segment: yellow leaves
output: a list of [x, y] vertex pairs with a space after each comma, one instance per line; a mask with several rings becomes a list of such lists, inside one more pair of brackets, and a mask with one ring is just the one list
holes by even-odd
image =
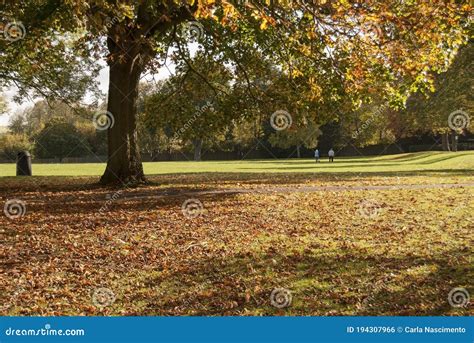
[[321, 98], [322, 90], [317, 81], [315, 78], [310, 77], [308, 82], [310, 86], [311, 94], [311, 98], [314, 100]]
[[[348, 0], [339, 0], [331, 3], [330, 3], [333, 8], [338, 12], [340, 13], [344, 12], [352, 6]], [[324, 5], [326, 2], [327, 1], [324, 1]]]
[[[312, 29], [310, 32], [309, 30], [306, 34], [307, 38], [311, 39], [312, 40], [316, 39], [318, 37], [316, 33], [316, 31], [315, 33]], [[330, 38], [328, 37], [327, 37], [328, 39]]]
[[255, 10], [252, 13], [252, 17], [257, 20], [261, 20], [260, 26], [260, 30], [266, 30], [270, 24], [272, 27], [276, 22], [274, 18], [265, 14], [263, 11]]
[[304, 75], [303, 71], [298, 68], [292, 65], [288, 72], [290, 78], [297, 78]]
[[222, 3], [224, 17], [231, 16], [233, 16], [236, 11], [234, 6], [226, 1]]
[[225, 26], [229, 25], [232, 29], [236, 29], [236, 27], [235, 20], [240, 17], [240, 14], [234, 6], [234, 5], [226, 1], [223, 1], [222, 4], [223, 12], [223, 16], [220, 22], [223, 26]]
[[215, 7], [215, 0], [198, 0], [198, 7], [195, 13], [194, 14], [195, 18], [207, 18], [218, 19], [213, 15], [213, 11]]
[[133, 6], [124, 4], [123, 2], [120, 2], [118, 6], [118, 7], [120, 11], [126, 18], [133, 19], [134, 17], [134, 10]]

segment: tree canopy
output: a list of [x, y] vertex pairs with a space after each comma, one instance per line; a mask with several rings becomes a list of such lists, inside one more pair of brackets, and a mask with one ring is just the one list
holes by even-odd
[[[450, 68], [445, 72], [440, 74], [435, 77], [435, 86], [432, 91], [426, 94], [418, 93], [413, 94], [408, 100], [407, 105], [407, 110], [404, 117], [406, 121], [405, 125], [413, 131], [418, 130], [430, 130], [434, 132], [443, 132], [451, 129], [449, 121], [449, 115], [456, 111], [462, 111], [466, 113], [472, 113], [474, 109], [474, 97], [472, 91], [474, 87], [474, 44], [471, 40], [468, 44], [460, 49]], [[466, 129], [467, 125], [458, 128], [461, 129]]]

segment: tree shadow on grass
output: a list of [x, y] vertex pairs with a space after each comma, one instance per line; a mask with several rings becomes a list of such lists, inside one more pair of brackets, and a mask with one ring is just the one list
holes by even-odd
[[[134, 299], [148, 303], [140, 315], [174, 315], [178, 314], [209, 315], [233, 315], [252, 314], [277, 315], [466, 315], [470, 309], [452, 310], [447, 301], [448, 292], [454, 287], [471, 284], [468, 275], [474, 268], [467, 263], [453, 264], [453, 257], [460, 254], [456, 251], [451, 251], [442, 255], [428, 258], [411, 256], [387, 257], [382, 255], [370, 256], [356, 251], [340, 252], [333, 256], [293, 253], [288, 250], [285, 254], [267, 253], [223, 259], [196, 260], [194, 265], [182, 271], [162, 278], [157, 277], [144, 280], [145, 284], [158, 285], [163, 297], [144, 299]], [[270, 295], [273, 289], [281, 287], [290, 290], [292, 295], [292, 305], [284, 309], [278, 309], [271, 306]], [[435, 270], [419, 275], [412, 275], [406, 271], [429, 266]]]
[[[301, 172], [289, 172], [281, 171], [269, 173], [255, 172], [227, 173], [207, 173], [207, 172], [188, 174], [189, 178], [188, 184], [193, 184], [198, 181], [203, 181], [207, 179], [211, 179], [216, 182], [221, 181], [242, 181], [248, 184], [280, 184], [284, 183], [293, 184], [311, 181], [332, 181], [336, 180], [341, 181], [347, 180], [348, 181], [359, 180], [363, 177], [405, 177], [436, 176], [440, 177], [453, 176], [474, 176], [474, 169], [435, 169], [388, 171], [355, 171], [351, 172], [345, 171], [325, 171], [319, 172], [316, 168], [298, 168], [301, 169], [312, 169], [312, 172], [303, 171]], [[297, 168], [286, 168], [289, 169], [299, 169]]]
[[[138, 193], [118, 193], [102, 192], [93, 194], [81, 195], [75, 195], [58, 193], [51, 197], [43, 199], [39, 197], [35, 197], [31, 199], [24, 198], [28, 212], [46, 218], [53, 216], [86, 214], [89, 213], [91, 218], [104, 218], [111, 221], [117, 221], [114, 217], [114, 213], [128, 213], [150, 211], [161, 209], [180, 209], [185, 200], [196, 198], [203, 202], [207, 201], [211, 202], [224, 201], [230, 197], [234, 197], [240, 193], [235, 191], [212, 193], [219, 190], [218, 189], [207, 187], [201, 187], [192, 191], [188, 188], [176, 189], [178, 188], [169, 188], [162, 190], [142, 190]], [[55, 223], [60, 224], [55, 218]], [[25, 216], [22, 220], [29, 218]]]
[[[377, 161], [380, 163], [374, 163], [374, 161], [361, 161], [349, 162], [342, 160], [336, 160], [331, 163], [324, 163], [306, 162], [298, 163], [297, 165], [290, 163], [278, 163], [279, 165], [284, 164], [289, 165], [280, 167], [278, 166], [272, 166], [271, 169], [276, 169], [280, 170], [291, 169], [297, 170], [304, 169], [326, 169], [343, 168], [347, 169], [360, 167], [361, 168], [390, 167], [407, 167], [419, 165], [429, 165], [453, 159], [464, 155], [456, 155], [454, 156], [444, 156], [434, 159], [430, 159], [429, 161], [419, 162], [421, 161], [414, 162], [404, 163], [406, 162], [398, 163], [393, 163], [382, 161]], [[242, 167], [241, 170], [256, 170], [269, 169], [264, 167]], [[305, 165], [310, 165], [309, 167]]]
[[[443, 155], [443, 157], [438, 157], [437, 160], [441, 161], [445, 159], [451, 159], [464, 156], [473, 156], [473, 154], [468, 152], [447, 153], [439, 152], [435, 153], [431, 152], [422, 152], [418, 153], [415, 153], [391, 155], [363, 156], [336, 156], [335, 163], [343, 163], [350, 164], [355, 163], [362, 164], [360, 163], [367, 164], [377, 162], [400, 162], [402, 163], [422, 160], [428, 158], [432, 158], [436, 156]], [[301, 164], [310, 164], [317, 165], [313, 158], [307, 158], [305, 159], [285, 159], [263, 160], [245, 160], [242, 162], [251, 162], [265, 164], [280, 164], [278, 165], [286, 164], [290, 165]], [[321, 160], [326, 161], [328, 160], [328, 156], [323, 156]], [[223, 162], [221, 163], [225, 164], [228, 162]]]
[[[297, 171], [300, 173], [309, 173], [308, 170], [310, 170], [314, 173], [331, 173], [338, 174], [343, 173], [347, 174], [356, 173], [384, 174], [389, 173], [416, 173], [421, 174], [427, 172], [433, 172], [448, 173], [460, 171], [466, 172], [468, 171], [472, 173], [473, 169], [465, 169], [461, 168], [457, 169], [449, 168], [429, 169], [405, 170], [411, 167], [407, 167], [403, 169], [404, 165], [390, 164], [371, 164], [370, 166], [356, 165], [346, 166], [348, 165], [339, 165], [335, 164], [308, 166], [302, 166], [274, 167], [273, 170], [278, 170], [278, 172], [271, 172], [272, 174], [281, 173], [285, 173], [285, 169], [289, 174], [293, 171]], [[397, 167], [401, 170], [383, 171], [377, 170], [377, 167]], [[241, 169], [246, 171], [253, 170], [264, 170], [267, 168], [251, 167], [246, 167]], [[364, 168], [361, 170], [347, 171], [353, 168]], [[339, 172], [337, 169], [344, 169], [344, 171]], [[375, 170], [371, 172], [372, 167]]]
[[[429, 169], [414, 171], [356, 171], [352, 172], [344, 171], [326, 171], [321, 168], [298, 168], [301, 169], [311, 169], [313, 172], [288, 172], [282, 171], [270, 173], [253, 172], [231, 173], [219, 173], [209, 172], [182, 174], [149, 175], [149, 183], [135, 188], [111, 187], [105, 187], [98, 184], [96, 178], [76, 178], [38, 177], [17, 181], [14, 177], [9, 180], [0, 180], [0, 190], [4, 198], [24, 198], [39, 201], [44, 198], [54, 198], [53, 201], [65, 204], [83, 201], [89, 201], [106, 202], [110, 196], [120, 199], [127, 197], [167, 196], [172, 197], [194, 192], [210, 192], [224, 189], [227, 184], [231, 188], [239, 188], [240, 184], [245, 185], [290, 185], [314, 182], [324, 185], [325, 182], [359, 181], [364, 178], [417, 177], [449, 177], [474, 176], [474, 169]], [[386, 180], [389, 184], [391, 180]]]

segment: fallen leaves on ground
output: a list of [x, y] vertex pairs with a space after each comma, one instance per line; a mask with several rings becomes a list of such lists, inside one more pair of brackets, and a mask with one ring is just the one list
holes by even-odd
[[[472, 177], [413, 176], [325, 178], [296, 175], [248, 176], [188, 176], [157, 176], [151, 185], [125, 190], [98, 187], [88, 178], [39, 178], [18, 182], [0, 182], [2, 203], [11, 198], [24, 199], [27, 213], [18, 220], [0, 216], [1, 300], [0, 314], [5, 315], [467, 315], [473, 313], [471, 304], [461, 308], [450, 307], [447, 298], [450, 290], [458, 286], [472, 291], [473, 269], [472, 265], [474, 188], [439, 189], [349, 190], [333, 192], [256, 194], [211, 193], [198, 197], [204, 208], [197, 218], [188, 218], [181, 208], [191, 190], [217, 190], [229, 188], [264, 189], [272, 186], [296, 188], [309, 185], [409, 184], [474, 181]], [[290, 307], [279, 309], [271, 306], [270, 295], [274, 288], [285, 288], [293, 294]], [[115, 298], [103, 307], [93, 301], [95, 291], [102, 288], [111, 290]]]

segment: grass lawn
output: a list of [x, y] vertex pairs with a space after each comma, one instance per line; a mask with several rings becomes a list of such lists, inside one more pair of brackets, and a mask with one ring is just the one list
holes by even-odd
[[[449, 306], [448, 295], [453, 288], [462, 287], [474, 295], [473, 240], [474, 216], [474, 187], [440, 188], [439, 184], [474, 183], [474, 152], [454, 153], [422, 153], [370, 158], [347, 158], [330, 165], [326, 161], [316, 166], [312, 160], [299, 160], [224, 162], [167, 162], [146, 164], [147, 173], [153, 174], [150, 185], [125, 190], [100, 187], [96, 182], [103, 166], [90, 164], [80, 168], [70, 165], [35, 165], [35, 172], [56, 175], [85, 175], [80, 177], [0, 178], [0, 200], [17, 199], [24, 201], [26, 214], [14, 220], [0, 215], [0, 286], [0, 315], [473, 315], [472, 303], [460, 308]], [[285, 289], [293, 300], [281, 309], [272, 305], [271, 293], [276, 289]], [[203, 205], [194, 218], [183, 210], [183, 203], [195, 198]], [[343, 186], [343, 189], [302, 192], [296, 191], [306, 186]], [[361, 185], [392, 185], [393, 189], [357, 189]], [[403, 185], [431, 184], [434, 188], [418, 189], [402, 189]], [[2, 176], [12, 174], [2, 168]], [[237, 193], [234, 189], [244, 189], [247, 193]]]
[[[214, 161], [192, 162], [185, 161], [175, 162], [156, 162], [144, 163], [144, 170], [147, 175], [164, 174], [213, 172], [236, 173], [275, 173], [300, 172], [337, 173], [364, 173], [434, 171], [439, 170], [443, 171], [450, 170], [474, 170], [474, 151], [464, 151], [455, 153], [449, 152], [425, 152], [408, 154], [390, 155], [374, 157], [338, 157], [334, 163], [330, 163], [324, 158], [321, 163], [316, 165], [313, 159], [248, 160], [240, 161]], [[86, 163], [82, 164], [33, 164], [33, 175], [44, 176], [98, 176], [102, 174], [105, 168], [105, 164], [95, 163]], [[0, 164], [0, 176], [14, 176], [16, 168], [14, 164]]]

